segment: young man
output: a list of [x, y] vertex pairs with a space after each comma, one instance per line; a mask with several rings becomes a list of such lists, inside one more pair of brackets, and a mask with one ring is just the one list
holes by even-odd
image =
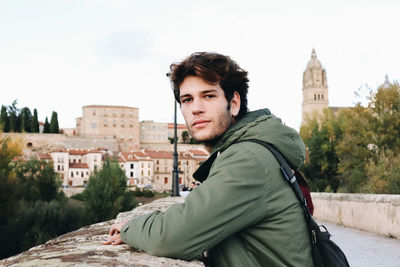
[[104, 244], [117, 244], [124, 243], [153, 255], [192, 260], [206, 251], [210, 266], [313, 266], [308, 232], [302, 209], [291, 188], [283, 178], [280, 171], [279, 164], [269, 150], [258, 144], [246, 140], [255, 139], [273, 144], [286, 158], [290, 163], [298, 169], [304, 160], [305, 154], [304, 144], [296, 131], [284, 125], [266, 109], [252, 112], [247, 111], [247, 94], [248, 84], [247, 73], [228, 57], [214, 53], [194, 53], [180, 63], [171, 65], [171, 76], [174, 86], [175, 99], [180, 103], [182, 112], [191, 136], [204, 144], [210, 149], [211, 155], [194, 174], [195, 178], [203, 183], [194, 189], [185, 199], [185, 203], [172, 205], [164, 212], [155, 212], [135, 218], [129, 222], [112, 226], [109, 239]]

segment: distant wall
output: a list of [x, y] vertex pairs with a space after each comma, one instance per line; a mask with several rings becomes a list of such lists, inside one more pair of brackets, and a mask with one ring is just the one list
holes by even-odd
[[357, 194], [329, 193], [312, 193], [312, 198], [315, 206], [314, 217], [319, 220], [336, 223], [347, 227], [351, 227], [370, 232], [400, 239], [400, 195]]
[[24, 154], [29, 155], [33, 151], [50, 151], [56, 149], [69, 149], [78, 148], [83, 149], [106, 148], [112, 151], [118, 152], [118, 145], [117, 140], [113, 139], [75, 137], [70, 137], [63, 134], [50, 134], [28, 133], [3, 133], [2, 136], [5, 137], [10, 137], [11, 139], [20, 140], [23, 146]]

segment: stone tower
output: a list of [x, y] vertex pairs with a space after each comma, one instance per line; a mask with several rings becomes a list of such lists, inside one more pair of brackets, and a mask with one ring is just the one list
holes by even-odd
[[317, 58], [316, 52], [314, 48], [312, 51], [311, 58], [307, 65], [306, 69], [303, 74], [303, 86], [302, 90], [303, 92], [302, 115], [302, 124], [304, 124], [306, 119], [307, 115], [311, 116], [315, 113], [319, 114], [323, 114], [323, 110], [329, 106], [328, 97], [328, 90], [326, 70], [322, 68], [321, 62]]

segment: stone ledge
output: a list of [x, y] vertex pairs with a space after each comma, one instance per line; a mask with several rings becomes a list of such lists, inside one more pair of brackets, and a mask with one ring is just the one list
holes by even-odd
[[158, 266], [189, 266], [191, 267], [204, 266], [204, 264], [198, 261], [194, 261], [190, 262], [162, 257], [157, 257], [132, 249], [126, 244], [115, 246], [105, 246], [100, 243], [107, 235], [110, 227], [113, 223], [117, 222], [156, 210], [164, 210], [174, 203], [184, 202], [183, 197], [167, 197], [139, 207], [129, 212], [120, 213], [116, 219], [91, 225], [63, 235], [15, 256], [4, 259], [0, 261], [0, 266], [57, 266], [61, 267], [68, 266]]
[[313, 193], [315, 192], [311, 193], [313, 199], [335, 200], [342, 201], [350, 201], [368, 203], [372, 202], [373, 203], [389, 203], [394, 206], [400, 206], [400, 195], [380, 194], [362, 194], [340, 193]]

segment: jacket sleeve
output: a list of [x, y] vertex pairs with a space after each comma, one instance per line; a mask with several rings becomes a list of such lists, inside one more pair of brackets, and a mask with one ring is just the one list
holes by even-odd
[[246, 149], [246, 144], [235, 144], [222, 153], [214, 162], [207, 180], [200, 186], [194, 189], [186, 198], [184, 203], [175, 204], [171, 206], [164, 212], [159, 211], [137, 217], [122, 228], [121, 235], [123, 241], [133, 247], [144, 251], [152, 255], [169, 257], [190, 260], [211, 248], [229, 236], [259, 221], [265, 216], [266, 206], [265, 166], [263, 162], [259, 161], [252, 151]]

